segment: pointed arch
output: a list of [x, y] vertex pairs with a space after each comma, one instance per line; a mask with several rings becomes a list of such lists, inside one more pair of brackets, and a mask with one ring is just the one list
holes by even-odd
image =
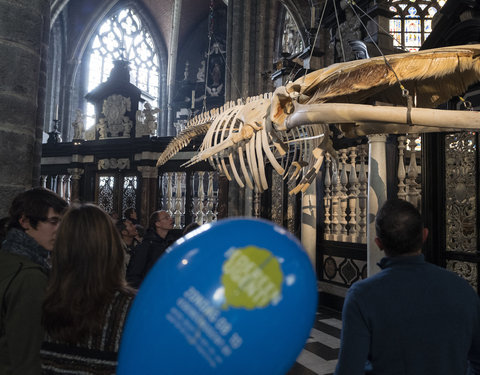
[[[103, 24], [116, 17], [123, 10], [129, 10], [125, 13], [134, 14], [135, 23], [148, 35], [147, 39], [150, 46], [150, 53], [155, 53], [158, 61], [155, 65], [157, 72], [157, 81], [155, 85], [151, 85], [150, 76], [144, 72], [149, 64], [145, 62], [149, 57], [145, 55], [138, 58], [135, 54], [135, 49], [131, 49], [131, 56], [126, 57], [133, 60], [137, 59], [135, 66], [141, 66], [140, 59], [144, 64], [139, 75], [137, 70], [130, 75], [133, 84], [137, 84], [137, 77], [144, 78], [144, 82], [149, 81], [148, 85], [138, 84], [145, 92], [145, 86], [157, 86], [156, 100], [153, 104], [162, 109], [158, 122], [159, 126], [166, 126], [166, 110], [167, 106], [166, 91], [167, 49], [163, 39], [156, 23], [151, 17], [150, 13], [141, 3], [130, 0], [113, 1], [101, 2], [88, 19], [84, 20], [84, 26], [80, 35], [74, 40], [70, 40], [74, 45], [63, 58], [62, 76], [64, 77], [59, 102], [64, 104], [60, 108], [60, 116], [63, 120], [63, 127], [62, 134], [65, 140], [69, 138], [69, 125], [78, 107], [85, 113], [87, 109], [87, 104], [83, 97], [90, 90], [89, 83], [89, 67], [91, 50], [94, 40]], [[107, 63], [101, 78], [103, 82], [110, 72]], [[112, 58], [120, 57], [117, 53], [111, 53]], [[141, 35], [135, 43], [142, 40]]]

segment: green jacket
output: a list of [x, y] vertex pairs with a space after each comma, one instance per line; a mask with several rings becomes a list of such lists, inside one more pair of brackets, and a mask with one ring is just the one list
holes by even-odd
[[41, 325], [41, 311], [47, 280], [47, 275], [43, 268], [26, 257], [0, 250], [0, 375], [21, 375], [40, 374], [40, 348], [43, 338], [43, 331]]

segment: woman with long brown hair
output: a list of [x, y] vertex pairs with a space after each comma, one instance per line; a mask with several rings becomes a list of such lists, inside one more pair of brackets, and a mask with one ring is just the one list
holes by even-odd
[[52, 256], [52, 269], [43, 306], [43, 322], [45, 330], [45, 338], [41, 352], [43, 373], [72, 373], [111, 374], [115, 373], [120, 339], [127, 313], [134, 296], [134, 290], [128, 287], [125, 278], [124, 250], [120, 236], [111, 219], [102, 209], [92, 204], [75, 205], [67, 211], [58, 230], [55, 246]]

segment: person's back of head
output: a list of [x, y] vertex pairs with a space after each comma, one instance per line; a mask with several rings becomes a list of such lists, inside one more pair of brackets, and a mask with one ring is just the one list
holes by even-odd
[[137, 220], [137, 216], [136, 211], [134, 207], [129, 207], [131, 208], [127, 208], [124, 213], [124, 218], [131, 220], [133, 220], [132, 219], [136, 221]]
[[117, 291], [131, 292], [127, 286], [125, 278], [123, 245], [119, 234], [108, 214], [99, 207], [92, 204], [82, 204], [71, 207], [64, 216], [58, 231], [54, 252], [52, 254], [52, 270], [45, 299], [43, 319], [46, 330], [52, 337], [73, 342], [95, 329], [100, 329], [101, 317], [105, 306]]
[[184, 235], [200, 227], [199, 223], [193, 222], [189, 224], [183, 229], [183, 230], [182, 234]]
[[154, 211], [150, 216], [149, 218], [148, 227], [147, 229], [155, 231], [155, 224], [158, 220], [158, 216], [161, 211]]
[[8, 229], [15, 228], [23, 230], [20, 221], [23, 216], [29, 219], [30, 225], [35, 229], [38, 223], [38, 222], [47, 219], [49, 209], [52, 208], [54, 212], [60, 214], [64, 212], [68, 205], [66, 201], [58, 195], [52, 191], [41, 187], [36, 187], [19, 194], [15, 197], [10, 207], [9, 214], [10, 219], [9, 220]]
[[424, 237], [424, 233], [421, 215], [417, 209], [410, 203], [404, 200], [398, 199], [392, 199], [385, 202], [377, 214], [375, 224], [377, 237], [381, 243], [381, 247], [388, 256], [394, 256], [413, 253], [421, 249]]

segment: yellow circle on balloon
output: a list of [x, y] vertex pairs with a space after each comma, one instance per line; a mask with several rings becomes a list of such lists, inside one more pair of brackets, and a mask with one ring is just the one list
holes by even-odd
[[224, 263], [222, 267], [223, 274], [221, 280], [225, 290], [225, 294], [226, 302], [224, 307], [230, 306], [240, 308], [252, 309], [265, 307], [271, 303], [280, 300], [283, 280], [283, 275], [280, 264], [275, 256], [268, 250], [259, 248], [255, 246], [247, 246], [247, 247], [235, 249]]

